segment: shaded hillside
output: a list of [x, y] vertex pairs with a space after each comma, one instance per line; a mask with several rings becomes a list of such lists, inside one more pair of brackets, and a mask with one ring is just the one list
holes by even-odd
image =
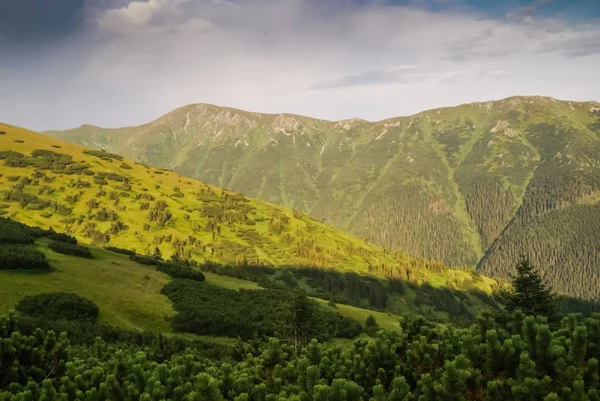
[[175, 173], [131, 162], [111, 153], [89, 150], [32, 132], [0, 124], [0, 187], [0, 214], [36, 226], [67, 232], [85, 243], [131, 249], [141, 254], [156, 255], [181, 261], [205, 262], [209, 260], [241, 266], [252, 264], [279, 266], [300, 266], [361, 272], [407, 280], [414, 283], [430, 283], [435, 287], [445, 286], [457, 289], [473, 287], [489, 293], [495, 282], [463, 270], [446, 270], [442, 264], [411, 258], [401, 252], [391, 253], [299, 213], [182, 177]]
[[570, 102], [541, 97], [515, 97], [499, 101], [470, 104], [424, 112], [416, 115], [371, 123], [359, 119], [332, 122], [285, 114], [275, 115], [260, 114], [202, 104], [183, 107], [141, 127], [110, 130], [89, 126], [49, 134], [70, 141], [118, 153], [153, 165], [172, 168], [182, 174], [308, 213], [312, 216], [386, 248], [406, 250], [410, 255], [440, 260], [452, 265], [479, 264], [485, 273], [505, 275], [521, 253], [529, 253], [558, 290], [589, 298], [598, 298], [599, 248], [600, 104]]

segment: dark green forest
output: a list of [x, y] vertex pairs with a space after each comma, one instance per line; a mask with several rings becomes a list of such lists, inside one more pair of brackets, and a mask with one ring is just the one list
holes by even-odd
[[377, 401], [396, 400], [577, 400], [594, 401], [599, 399], [600, 315], [583, 319], [579, 314], [565, 317], [557, 328], [552, 328], [545, 317], [526, 317], [520, 312], [515, 312], [502, 324], [485, 315], [465, 329], [436, 325], [421, 319], [405, 320], [400, 331], [379, 331], [371, 340], [358, 340], [347, 350], [313, 340], [301, 347], [275, 338], [241, 342], [230, 348], [209, 347], [181, 340], [148, 336], [97, 337], [71, 342], [69, 335], [39, 328], [30, 329], [14, 315], [0, 319], [0, 400], [269, 400]]

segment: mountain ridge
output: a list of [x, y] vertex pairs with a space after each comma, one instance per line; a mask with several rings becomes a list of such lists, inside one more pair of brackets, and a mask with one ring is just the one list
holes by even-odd
[[412, 114], [395, 116], [377, 120], [370, 120], [360, 117], [351, 117], [337, 120], [335, 119], [323, 119], [295, 113], [285, 112], [268, 112], [252, 111], [240, 108], [220, 105], [206, 102], [192, 103], [178, 107], [162, 114], [151, 122], [137, 125], [133, 124], [124, 125], [113, 127], [105, 127], [95, 124], [89, 124], [85, 123], [77, 127], [62, 129], [49, 129], [40, 131], [41, 133], [48, 132], [62, 132], [82, 128], [97, 128], [109, 130], [132, 128], [151, 124], [172, 113], [182, 109], [198, 106], [203, 106], [257, 115], [275, 116], [284, 115], [307, 118], [324, 122], [341, 123], [356, 120], [368, 123], [379, 123], [397, 119], [414, 117], [427, 112], [454, 108], [463, 106], [476, 105], [484, 105], [490, 103], [497, 103], [517, 99], [557, 101], [558, 102], [585, 103], [595, 104], [600, 106], [600, 101], [590, 100], [573, 101], [550, 96], [536, 95], [514, 95], [506, 97], [492, 100], [459, 103], [459, 104], [426, 109]]
[[[182, 174], [304, 212], [314, 217], [388, 249], [404, 249], [411, 255], [442, 261], [451, 265], [479, 265], [484, 273], [506, 275], [517, 254], [527, 251], [537, 263], [568, 270], [582, 266], [589, 283], [600, 279], [593, 271], [600, 271], [592, 251], [579, 249], [600, 241], [589, 224], [597, 224], [595, 194], [600, 188], [597, 177], [600, 173], [600, 103], [565, 101], [543, 96], [517, 97], [500, 100], [463, 104], [375, 122], [354, 119], [334, 122], [293, 115], [250, 113], [235, 109], [192, 105], [177, 109], [146, 125], [120, 130], [72, 130], [48, 133], [65, 140], [111, 151], [149, 164], [172, 169]], [[553, 245], [571, 237], [567, 231], [548, 241], [529, 229], [544, 230], [562, 218], [548, 216], [584, 213], [582, 203], [586, 203], [588, 218], [578, 217], [568, 226], [580, 236], [570, 240], [576, 251], [569, 255], [552, 250]], [[600, 296], [590, 283], [585, 291], [591, 297]], [[525, 248], [525, 238], [534, 243], [530, 251]], [[555, 279], [558, 287], [564, 291], [565, 286]]]

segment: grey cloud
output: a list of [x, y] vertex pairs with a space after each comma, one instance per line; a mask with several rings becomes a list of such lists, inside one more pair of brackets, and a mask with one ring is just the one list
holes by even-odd
[[0, 0], [0, 40], [9, 44], [13, 43], [18, 44], [32, 40], [37, 41], [45, 41], [65, 37], [80, 29], [85, 23], [85, 11], [86, 5], [85, 0]]
[[424, 79], [424, 77], [413, 72], [416, 68], [412, 66], [406, 66], [406, 68], [399, 68], [380, 71], [373, 71], [357, 74], [349, 75], [320, 83], [310, 88], [314, 90], [325, 89], [360, 86], [385, 85], [413, 82], [417, 82]]
[[515, 13], [509, 13], [506, 17], [513, 18], [531, 17], [534, 15], [538, 8], [548, 4], [554, 3], [557, 0], [536, 0], [529, 5], [521, 8]]
[[447, 46], [444, 58], [459, 62], [463, 62], [478, 59], [495, 59], [544, 53], [559, 54], [568, 58], [588, 56], [600, 54], [600, 24], [592, 25], [567, 25], [561, 20], [552, 18], [544, 19], [525, 18], [517, 20], [511, 19], [503, 21], [488, 21], [487, 26], [483, 23], [480, 29], [469, 36], [450, 42]]

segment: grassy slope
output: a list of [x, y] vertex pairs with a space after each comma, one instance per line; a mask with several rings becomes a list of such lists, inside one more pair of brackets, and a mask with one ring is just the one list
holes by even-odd
[[[159, 292], [170, 279], [164, 274], [156, 271], [154, 267], [143, 265], [130, 261], [127, 256], [111, 252], [101, 248], [91, 247], [95, 259], [90, 260], [59, 254], [47, 248], [47, 240], [37, 240], [37, 247], [47, 255], [53, 269], [50, 273], [25, 273], [17, 271], [0, 271], [0, 315], [12, 310], [23, 296], [49, 292], [72, 292], [90, 299], [100, 308], [100, 319], [102, 323], [118, 326], [130, 330], [150, 330], [170, 334], [171, 330], [168, 320], [175, 313], [168, 298]], [[324, 307], [364, 323], [369, 314], [374, 314], [381, 327], [393, 329], [398, 327], [398, 317], [389, 314], [367, 310], [341, 304], [332, 309], [324, 300], [313, 298]], [[230, 289], [260, 289], [257, 283], [209, 273], [205, 273], [207, 283]], [[198, 338], [226, 343], [231, 341], [217, 337], [180, 334], [185, 337]]]
[[[72, 213], [62, 216], [56, 213], [49, 217], [42, 217], [48, 210], [33, 210], [21, 207], [17, 202], [7, 202], [7, 215], [27, 224], [53, 228], [59, 231], [66, 229], [65, 220], [81, 218], [81, 223], [75, 223], [70, 227], [72, 234], [86, 244], [91, 241], [84, 233], [84, 226], [92, 220], [102, 233], [110, 228], [111, 222], [94, 221], [86, 204], [89, 199], [97, 199], [107, 208], [117, 212], [119, 220], [128, 226], [128, 230], [111, 236], [109, 245], [136, 250], [141, 253], [154, 251], [156, 238], [171, 234], [174, 239], [169, 243], [163, 241], [158, 245], [164, 257], [169, 257], [174, 249], [173, 245], [176, 239], [183, 240], [193, 235], [200, 244], [195, 246], [188, 244], [184, 248], [195, 259], [202, 261], [206, 259], [231, 262], [245, 258], [253, 263], [258, 259], [278, 265], [315, 265], [349, 271], [366, 272], [368, 265], [377, 266], [383, 265], [393, 268], [415, 262], [403, 254], [394, 254], [305, 216], [298, 218], [289, 210], [256, 200], [240, 201], [229, 205], [235, 213], [247, 208], [246, 218], [255, 224], [249, 225], [244, 222], [220, 222], [219, 234], [204, 230], [209, 220], [198, 211], [206, 206], [218, 208], [226, 204], [224, 191], [167, 171], [162, 171], [125, 161], [132, 169], [122, 169], [120, 161], [109, 162], [83, 153], [83, 148], [11, 126], [0, 124], [0, 130], [6, 133], [0, 136], [0, 148], [28, 154], [35, 149], [45, 149], [71, 155], [76, 162], [87, 164], [94, 173], [111, 172], [128, 177], [132, 186], [127, 197], [119, 197], [119, 207], [125, 207], [124, 211], [119, 210], [108, 197], [111, 192], [122, 192], [118, 187], [121, 183], [113, 181], [101, 187], [95, 184], [92, 176], [57, 174], [47, 171], [43, 172], [55, 181], [46, 184], [56, 191], [50, 195], [39, 195], [40, 184], [31, 183], [24, 187], [24, 192], [39, 196], [42, 200], [57, 201], [66, 205], [67, 196], [82, 193], [81, 199], [70, 205], [73, 209]], [[437, 287], [459, 283], [470, 283], [489, 293], [495, 281], [489, 279], [475, 280], [469, 271], [449, 270], [437, 273], [415, 269], [413, 279]], [[140, 201], [134, 197], [149, 193], [158, 200], [166, 201], [173, 215], [172, 221], [164, 228], [153, 223], [147, 232], [143, 226], [147, 221], [148, 211], [140, 209]], [[8, 191], [16, 184], [10, 181], [11, 176], [31, 177], [35, 170], [31, 167], [8, 167], [0, 163], [0, 185], [3, 190]], [[269, 221], [274, 216], [277, 221], [285, 217], [290, 221], [281, 232], [270, 232]], [[88, 188], [70, 188], [70, 181], [84, 180], [92, 185]], [[198, 201], [195, 194], [200, 191], [211, 196], [213, 200], [206, 202]], [[179, 187], [184, 196], [180, 198], [172, 197], [175, 187]], [[100, 197], [96, 194], [101, 188], [108, 194]]]
[[171, 302], [159, 292], [169, 280], [168, 276], [155, 270], [154, 266], [147, 266], [132, 262], [125, 256], [97, 248], [91, 250], [96, 259], [90, 260], [58, 254], [48, 249], [43, 241], [38, 241], [39, 247], [47, 256], [53, 268], [51, 273], [33, 274], [16, 271], [0, 271], [0, 314], [13, 309], [15, 305], [23, 296], [49, 292], [72, 292], [92, 300], [100, 308], [100, 321], [109, 324], [132, 330], [150, 330], [169, 333], [170, 329], [167, 319], [174, 314]]

